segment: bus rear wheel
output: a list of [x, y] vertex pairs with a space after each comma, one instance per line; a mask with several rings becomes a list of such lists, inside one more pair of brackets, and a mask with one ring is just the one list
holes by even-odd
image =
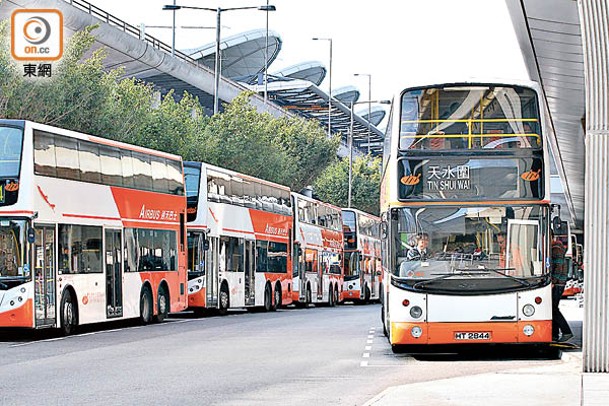
[[275, 311], [281, 308], [282, 302], [282, 293], [280, 285], [277, 285], [274, 291], [274, 299], [273, 310]]
[[272, 290], [269, 284], [267, 284], [265, 288], [264, 301], [264, 310], [267, 312], [272, 311], [272, 294], [271, 290]]
[[328, 303], [330, 307], [334, 307], [335, 306], [334, 295], [334, 291], [332, 285], [330, 285], [330, 288], [328, 292]]
[[169, 296], [164, 285], [161, 285], [158, 290], [157, 297], [157, 314], [155, 317], [155, 321], [159, 323], [163, 322], [167, 318], [169, 311], [170, 304], [169, 301]]
[[67, 336], [74, 333], [77, 324], [76, 319], [76, 307], [72, 297], [72, 295], [69, 291], [65, 291], [62, 296], [61, 303], [61, 316], [60, 314], [61, 329], [62, 333]]
[[148, 287], [144, 287], [141, 292], [140, 299], [140, 319], [141, 323], [145, 325], [150, 323], [152, 319], [153, 306], [152, 299], [152, 295]]

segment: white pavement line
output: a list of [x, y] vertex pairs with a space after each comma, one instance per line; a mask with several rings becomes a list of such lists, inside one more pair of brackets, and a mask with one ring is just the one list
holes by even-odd
[[371, 351], [372, 347], [373, 346], [365, 346], [365, 350], [367, 351]]
[[369, 339], [368, 341], [367, 339], [367, 344], [372, 344], [373, 342], [373, 340]]
[[28, 342], [10, 345], [10, 347], [17, 347], [40, 343], [50, 342], [63, 340], [71, 338], [75, 338], [108, 333], [131, 330], [132, 329], [141, 329], [145, 327], [158, 327], [167, 326], [176, 323], [185, 323], [197, 321], [193, 319], [186, 319], [184, 320], [175, 320], [167, 321], [163, 323], [144, 326], [135, 326], [123, 328], [104, 330], [85, 333], [62, 337], [58, 337], [44, 340], [39, 340]]
[[370, 353], [363, 353], [363, 358], [370, 358]]
[[363, 367], [367, 367], [368, 365], [368, 361], [361, 361], [360, 366]]
[[373, 339], [374, 337], [374, 335], [368, 335], [368, 339]]

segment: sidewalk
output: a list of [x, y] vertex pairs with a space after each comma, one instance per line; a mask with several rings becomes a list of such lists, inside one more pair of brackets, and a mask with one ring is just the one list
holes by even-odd
[[[510, 406], [524, 404], [556, 406], [568, 405], [579, 406], [609, 405], [609, 374], [582, 374], [582, 349], [563, 351], [561, 360], [549, 361], [547, 365], [518, 369], [495, 373], [491, 373], [390, 387], [366, 403], [365, 406], [412, 405], [429, 405], [440, 406], [444, 405], [485, 406], [490, 404]], [[581, 347], [583, 309], [578, 306], [578, 300], [572, 299], [561, 301], [561, 309], [573, 328], [575, 337], [571, 342]]]

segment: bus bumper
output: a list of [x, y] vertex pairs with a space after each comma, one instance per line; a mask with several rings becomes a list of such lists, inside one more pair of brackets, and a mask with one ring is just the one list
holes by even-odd
[[488, 343], [548, 343], [552, 341], [552, 321], [548, 320], [538, 321], [495, 322], [449, 323], [442, 323], [438, 322], [430, 323], [391, 322], [391, 344], [395, 345], [406, 344], [418, 345], [427, 344], [468, 344], [477, 343], [481, 344]]

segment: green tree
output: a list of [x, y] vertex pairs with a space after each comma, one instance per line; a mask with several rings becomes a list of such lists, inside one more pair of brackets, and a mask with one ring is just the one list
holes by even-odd
[[[352, 207], [359, 209], [372, 214], [378, 215], [379, 211], [380, 183], [381, 177], [380, 171], [381, 159], [368, 156], [363, 156], [354, 158], [352, 168]], [[349, 158], [345, 158], [327, 167], [323, 173], [317, 179], [314, 184], [315, 192], [321, 200], [329, 202], [340, 207], [348, 207], [348, 184], [349, 162]]]
[[197, 98], [185, 93], [179, 99], [171, 92], [160, 99], [153, 87], [137, 79], [125, 78], [123, 69], [108, 70], [104, 68], [105, 48], [99, 48], [87, 55], [95, 41], [92, 32], [96, 27], [92, 26], [74, 34], [70, 39], [62, 60], [54, 65], [52, 78], [24, 78], [9, 54], [7, 22], [2, 22], [0, 28], [0, 117], [30, 120], [159, 150], [180, 155], [186, 160], [195, 160], [207, 162], [289, 186], [296, 191], [311, 183], [335, 159], [340, 136], [328, 138], [318, 122], [294, 116], [274, 117], [268, 113], [259, 113], [249, 102], [253, 92], [245, 92], [226, 105], [223, 112], [210, 118], [206, 116]]

